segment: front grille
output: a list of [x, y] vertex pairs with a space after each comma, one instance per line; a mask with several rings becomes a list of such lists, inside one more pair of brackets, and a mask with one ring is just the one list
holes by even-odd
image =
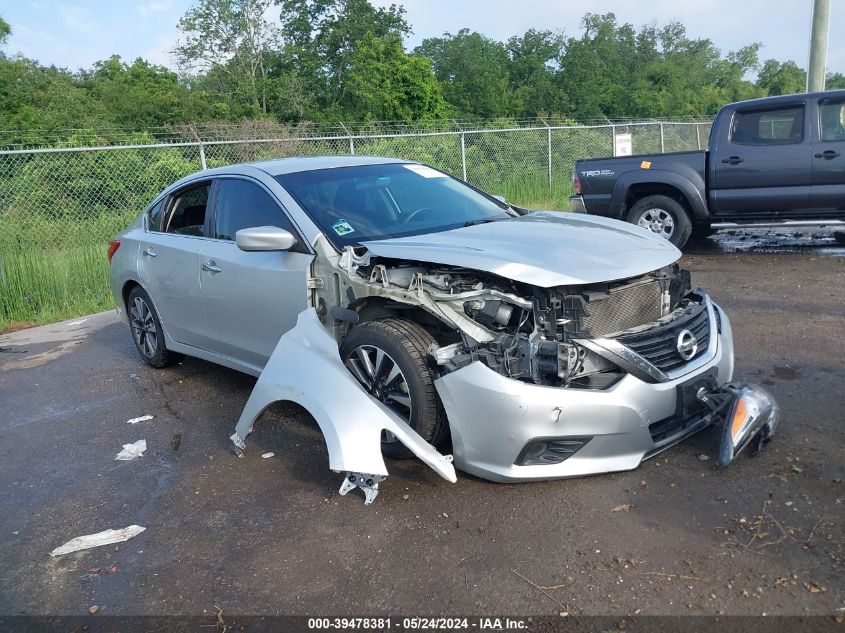
[[583, 319], [584, 328], [594, 337], [602, 336], [657, 321], [662, 315], [662, 292], [659, 280], [654, 278], [611, 289], [605, 294], [588, 295], [587, 312]]
[[[646, 329], [623, 333], [614, 338], [664, 372], [672, 371], [701, 356], [707, 351], [711, 335], [709, 314], [706, 304], [702, 302], [685, 309], [678, 317]], [[677, 349], [677, 341], [679, 333], [685, 329], [690, 330], [697, 340], [698, 348], [694, 356], [689, 359], [682, 358]]]

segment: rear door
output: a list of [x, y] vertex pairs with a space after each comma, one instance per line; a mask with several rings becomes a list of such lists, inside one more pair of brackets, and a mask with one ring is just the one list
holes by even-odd
[[720, 132], [715, 154], [711, 157], [715, 174], [712, 196], [717, 216], [742, 216], [746, 219], [775, 215], [795, 215], [798, 210], [806, 210], [809, 202], [810, 167], [810, 145], [804, 100], [772, 106], [740, 108], [733, 113], [732, 120], [727, 121]]
[[147, 231], [141, 240], [138, 266], [139, 276], [143, 286], [151, 297], [167, 334], [175, 341], [197, 347], [203, 347], [207, 337], [207, 331], [199, 284], [200, 254], [205, 243], [207, 214], [212, 187], [212, 181], [194, 183], [171, 194], [148, 218]]
[[[263, 368], [273, 351], [281, 335], [295, 326], [298, 314], [308, 306], [307, 274], [313, 255], [275, 196], [258, 181], [239, 177], [227, 177], [219, 179], [210, 238], [202, 255], [201, 286], [212, 351], [258, 368]], [[258, 226], [277, 226], [287, 230], [297, 237], [297, 244], [288, 252], [244, 252], [234, 242], [237, 230]]]
[[818, 118], [814, 121], [818, 126], [818, 134], [814, 136], [814, 141], [811, 148], [811, 195], [810, 206], [817, 212], [837, 215], [845, 210], [845, 98], [823, 99], [818, 102]]

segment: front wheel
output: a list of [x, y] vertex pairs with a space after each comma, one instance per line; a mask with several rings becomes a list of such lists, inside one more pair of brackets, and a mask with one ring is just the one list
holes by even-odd
[[679, 248], [682, 248], [689, 238], [692, 231], [692, 225], [688, 213], [682, 204], [676, 200], [666, 195], [651, 195], [638, 200], [631, 208], [627, 217], [628, 221], [653, 232], [663, 237]]
[[[365, 390], [394, 412], [426, 441], [435, 446], [442, 444], [448, 435], [448, 424], [433, 383], [437, 376], [428, 350], [437, 342], [428, 332], [414, 322], [397, 318], [386, 318], [364, 323], [353, 328], [340, 344], [341, 359]], [[412, 453], [390, 432], [382, 431], [382, 453], [390, 457], [401, 458], [411, 457]]]

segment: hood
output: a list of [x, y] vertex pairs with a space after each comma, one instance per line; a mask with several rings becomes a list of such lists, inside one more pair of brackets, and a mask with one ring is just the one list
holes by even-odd
[[567, 285], [577, 285], [611, 281], [637, 276], [669, 265], [681, 256], [680, 251], [665, 239], [635, 225], [607, 218], [562, 212], [534, 212], [517, 218], [421, 235], [363, 242], [364, 246], [375, 256], [449, 265], [484, 271], [520, 282], [544, 288]]

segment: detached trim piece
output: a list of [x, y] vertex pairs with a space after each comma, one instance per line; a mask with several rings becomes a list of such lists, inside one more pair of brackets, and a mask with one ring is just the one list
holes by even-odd
[[450, 482], [456, 482], [456, 475], [451, 456], [442, 455], [390, 410], [366, 393], [341, 361], [336, 340], [321, 324], [314, 309], [310, 308], [300, 313], [295, 327], [283, 335], [256, 383], [230, 439], [240, 449], [245, 448], [245, 439], [252, 431], [255, 422], [269, 405], [278, 401], [292, 401], [304, 407], [316, 420], [323, 434], [328, 449], [330, 470], [345, 474], [342, 495], [349, 490], [350, 475], [367, 474], [355, 478], [364, 492], [368, 503], [375, 498], [379, 488], [367, 483], [369, 479], [376, 483], [388, 475], [381, 452], [381, 435], [383, 430], [389, 431], [416, 456]]

